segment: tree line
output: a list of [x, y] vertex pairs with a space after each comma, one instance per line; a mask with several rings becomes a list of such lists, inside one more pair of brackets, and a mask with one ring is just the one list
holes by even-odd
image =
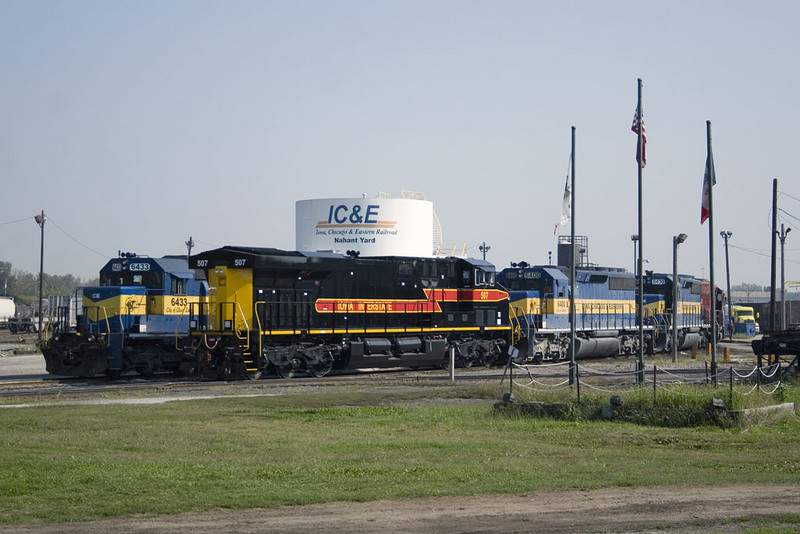
[[[30, 305], [39, 299], [39, 278], [38, 274], [27, 273], [20, 270], [13, 270], [10, 262], [0, 261], [0, 295], [7, 296], [14, 298], [15, 302]], [[70, 274], [62, 275], [51, 275], [43, 272], [42, 281], [42, 294], [44, 298], [51, 295], [66, 296], [72, 295], [78, 287], [98, 285], [99, 279], [82, 280]]]

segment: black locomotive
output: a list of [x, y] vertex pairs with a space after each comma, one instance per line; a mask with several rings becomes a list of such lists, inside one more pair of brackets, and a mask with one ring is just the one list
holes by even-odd
[[198, 371], [207, 376], [246, 376], [254, 379], [269, 371], [287, 377], [300, 372], [322, 377], [333, 369], [440, 366], [453, 348], [458, 366], [490, 365], [500, 358], [510, 341], [508, 293], [496, 286], [494, 265], [481, 260], [461, 258], [359, 257], [357, 253], [343, 254], [283, 251], [275, 249], [228, 246], [190, 256], [190, 267], [196, 269], [196, 277], [207, 280], [209, 291], [208, 302], [191, 305], [189, 335], [197, 355]]

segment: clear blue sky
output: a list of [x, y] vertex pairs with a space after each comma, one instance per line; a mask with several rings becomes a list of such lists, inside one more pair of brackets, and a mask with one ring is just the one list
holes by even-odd
[[[708, 277], [708, 226], [699, 222], [707, 120], [711, 121], [718, 183], [714, 191], [716, 281], [724, 285], [724, 252], [719, 230], [731, 230], [731, 281], [769, 284], [770, 215], [773, 179], [778, 177], [782, 222], [795, 227], [800, 216], [800, 184], [797, 179], [800, 7], [796, 1], [563, 2], [541, 1], [156, 1], [0, 0], [0, 177], [0, 258], [20, 271], [39, 272], [39, 229], [32, 216], [45, 210], [45, 271], [91, 278], [119, 250], [155, 256], [184, 253], [191, 234], [199, 251], [228, 244], [294, 248], [294, 201], [307, 198], [358, 197], [363, 193], [421, 191], [434, 203], [447, 242], [467, 243], [474, 257], [482, 240], [492, 247], [487, 258], [503, 268], [512, 260], [546, 264], [548, 250], [556, 251], [554, 227], [559, 218], [570, 147], [570, 127], [577, 127], [576, 233], [589, 236], [590, 262], [633, 269], [632, 233], [637, 233], [635, 135], [630, 129], [636, 102], [636, 78], [643, 78], [648, 164], [644, 172], [644, 255], [649, 269], [671, 272], [672, 236], [682, 232], [690, 236], [680, 249], [680, 271]], [[786, 279], [800, 279], [800, 228], [786, 239]]]

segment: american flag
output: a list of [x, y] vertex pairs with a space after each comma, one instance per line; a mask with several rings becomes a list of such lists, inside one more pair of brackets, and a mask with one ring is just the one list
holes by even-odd
[[[641, 119], [642, 131], [642, 143], [643, 145], [641, 149], [642, 161], [640, 162], [642, 167], [646, 167], [646, 144], [647, 140], [646, 138], [645, 127], [643, 118]], [[639, 132], [638, 127], [639, 118], [638, 109], [635, 112], [632, 125], [631, 130], [638, 135]], [[636, 157], [637, 163], [639, 160], [639, 153], [638, 140], [637, 143], [637, 148]]]

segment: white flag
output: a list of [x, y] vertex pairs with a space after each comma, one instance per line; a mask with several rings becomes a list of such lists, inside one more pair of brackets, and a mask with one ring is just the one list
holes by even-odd
[[570, 179], [571, 159], [570, 158], [563, 197], [562, 212], [559, 222], [555, 225], [554, 236], [557, 231], [559, 226], [564, 226], [570, 221], [571, 213], [571, 183]]

